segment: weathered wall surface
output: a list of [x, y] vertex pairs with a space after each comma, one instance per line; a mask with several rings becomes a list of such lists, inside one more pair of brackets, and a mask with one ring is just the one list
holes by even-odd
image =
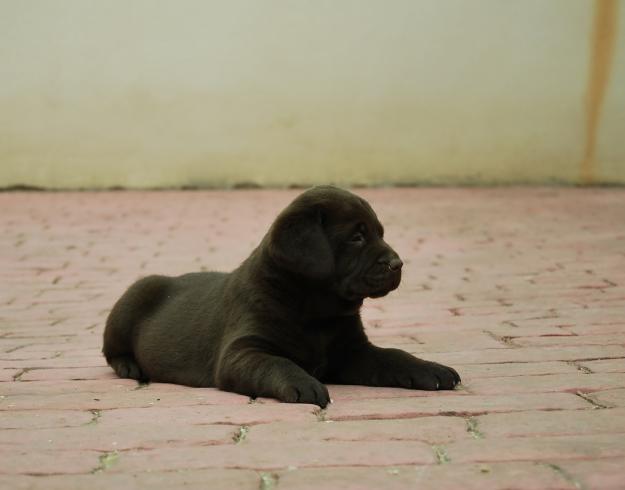
[[247, 182], [269, 185], [308, 184], [316, 182], [361, 183], [625, 182], [625, 10], [617, 0], [528, 0], [521, 2], [447, 0], [337, 1], [234, 0], [229, 2], [136, 0], [0, 2], [0, 187], [21, 184], [54, 187], [225, 185]]

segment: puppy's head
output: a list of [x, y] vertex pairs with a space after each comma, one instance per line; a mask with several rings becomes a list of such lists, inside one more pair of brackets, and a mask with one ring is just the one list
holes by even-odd
[[268, 252], [276, 263], [307, 280], [326, 288], [348, 301], [360, 301], [367, 297], [382, 297], [397, 288], [400, 282], [402, 262], [398, 255], [383, 239], [384, 230], [371, 207], [365, 200], [345, 190], [330, 186], [317, 186], [298, 196], [278, 217], [268, 233]]

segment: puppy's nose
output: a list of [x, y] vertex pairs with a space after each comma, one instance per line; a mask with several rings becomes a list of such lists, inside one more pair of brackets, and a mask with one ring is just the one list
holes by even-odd
[[381, 258], [377, 261], [381, 264], [382, 264], [386, 265], [389, 269], [389, 270], [394, 272], [398, 271], [402, 268], [403, 264], [403, 262], [399, 257], [395, 256], [391, 258], [387, 257]]
[[401, 270], [401, 269], [403, 265], [403, 261], [399, 258], [393, 258], [389, 263], [389, 269], [392, 271], [396, 271]]

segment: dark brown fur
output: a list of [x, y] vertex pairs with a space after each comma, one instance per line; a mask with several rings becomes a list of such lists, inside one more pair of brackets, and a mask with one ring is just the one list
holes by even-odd
[[280, 214], [260, 244], [244, 262], [231, 273], [191, 273], [177, 277], [149, 276], [133, 284], [113, 307], [106, 324], [103, 352], [108, 362], [120, 377], [223, 389], [254, 397], [265, 396], [288, 402], [312, 403], [324, 407], [330, 402], [325, 383], [389, 386], [426, 390], [453, 389], [461, 379], [454, 369], [419, 359], [401, 350], [376, 347], [368, 341], [358, 312], [365, 297], [382, 297], [400, 285], [402, 261], [383, 239], [383, 228], [368, 203], [350, 192], [330, 186], [319, 186], [304, 192]]

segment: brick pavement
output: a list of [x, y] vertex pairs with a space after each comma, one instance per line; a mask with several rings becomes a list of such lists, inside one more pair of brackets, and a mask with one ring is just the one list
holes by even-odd
[[134, 488], [287, 488], [564, 489], [625, 488], [625, 189], [504, 188], [500, 189], [370, 189], [359, 192], [371, 201], [386, 226], [388, 240], [406, 260], [403, 286], [386, 298], [367, 302], [363, 313], [371, 337], [380, 345], [400, 347], [427, 358], [453, 365], [463, 376], [463, 385], [456, 391], [439, 393], [331, 385], [332, 405], [324, 412], [311, 405], [290, 405], [206, 389], [159, 384], [144, 386], [115, 378], [100, 355], [102, 327], [108, 310], [127, 285], [143, 274], [233, 269], [252, 250], [276, 214], [297, 191], [0, 193], [0, 487], [10, 489]]

